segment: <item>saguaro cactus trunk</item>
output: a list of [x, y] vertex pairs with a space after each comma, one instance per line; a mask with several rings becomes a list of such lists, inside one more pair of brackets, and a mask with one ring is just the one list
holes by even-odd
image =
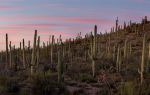
[[26, 64], [25, 57], [25, 42], [23, 38], [22, 42], [23, 40], [22, 44], [23, 42], [23, 52], [22, 50], [23, 54], [23, 67], [26, 68]]
[[63, 65], [62, 60], [60, 55], [60, 51], [58, 49], [58, 62], [57, 66], [58, 76], [58, 81], [60, 84], [63, 80]]
[[7, 68], [9, 64], [9, 60], [8, 57], [9, 59], [8, 47], [8, 34], [6, 34], [6, 68]]
[[53, 62], [53, 51], [54, 39], [54, 35], [52, 35], [52, 39], [51, 46], [51, 65]]
[[139, 75], [140, 73], [140, 78], [141, 80], [140, 81], [142, 86], [143, 82], [143, 76], [144, 68], [145, 60], [146, 46], [146, 34], [144, 34], [143, 42], [142, 55], [141, 65], [140, 70], [138, 68]]
[[94, 38], [91, 39], [91, 46], [90, 44], [91, 48], [91, 54], [89, 53], [90, 58], [92, 61], [92, 74], [94, 78], [95, 76], [95, 67], [96, 53], [96, 45], [97, 47], [96, 43], [97, 31], [97, 26], [95, 24], [94, 31]]
[[32, 53], [31, 66], [31, 76], [34, 72], [34, 70], [36, 58], [36, 47], [37, 35], [37, 30], [35, 30], [34, 39]]
[[39, 64], [40, 52], [40, 36], [38, 36], [38, 40], [37, 47], [37, 67]]
[[127, 40], [125, 40], [124, 47], [124, 63], [126, 61], [127, 57]]
[[11, 42], [10, 40], [9, 49], [10, 47], [9, 58], [9, 67], [12, 68], [12, 47], [11, 49], [12, 45], [11, 47]]
[[117, 72], [120, 72], [121, 61], [121, 57], [120, 46], [118, 46], [117, 55], [116, 68]]

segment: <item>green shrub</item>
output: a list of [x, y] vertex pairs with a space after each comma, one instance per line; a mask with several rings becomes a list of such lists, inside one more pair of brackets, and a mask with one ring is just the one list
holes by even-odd
[[57, 80], [52, 80], [54, 79], [50, 77], [53, 77], [50, 73], [46, 74], [41, 73], [37, 73], [33, 75], [30, 83], [31, 85], [31, 89], [32, 95], [56, 95], [60, 93], [66, 93], [65, 86], [63, 85], [58, 84]]

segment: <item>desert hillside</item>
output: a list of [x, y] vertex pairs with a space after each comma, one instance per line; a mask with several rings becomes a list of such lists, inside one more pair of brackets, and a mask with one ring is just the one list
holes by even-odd
[[28, 44], [24, 44], [26, 39], [22, 39], [20, 42], [20, 48], [16, 47], [9, 39], [9, 34], [6, 34], [6, 50], [1, 52], [0, 53], [0, 95], [149, 95], [150, 93], [150, 29], [150, 22], [145, 15], [140, 23], [132, 22], [133, 21], [128, 22], [123, 25], [119, 25], [117, 18], [116, 22], [116, 26], [112, 27], [110, 32], [105, 33], [101, 33], [97, 25], [93, 26], [92, 32], [88, 33], [83, 37], [80, 32], [76, 38], [72, 38], [62, 41], [61, 35], [56, 40], [55, 36], [50, 34], [49, 39], [45, 42], [42, 43], [40, 40], [40, 35], [38, 35], [38, 30], [35, 30], [35, 34], [33, 36], [33, 43], [28, 42]]

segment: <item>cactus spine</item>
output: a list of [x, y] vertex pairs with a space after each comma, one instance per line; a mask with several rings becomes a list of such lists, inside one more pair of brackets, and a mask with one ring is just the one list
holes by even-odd
[[146, 34], [144, 34], [143, 42], [142, 55], [141, 66], [139, 70], [138, 68], [139, 75], [140, 73], [140, 78], [141, 80], [140, 81], [142, 86], [143, 82], [143, 76], [144, 68], [145, 60], [146, 46]]
[[32, 53], [31, 66], [31, 76], [34, 72], [34, 68], [36, 59], [36, 47], [37, 35], [37, 30], [35, 30], [34, 39]]

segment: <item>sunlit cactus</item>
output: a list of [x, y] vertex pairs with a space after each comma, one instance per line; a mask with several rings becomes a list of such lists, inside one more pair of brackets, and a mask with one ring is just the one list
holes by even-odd
[[143, 79], [144, 67], [145, 61], [146, 47], [146, 34], [144, 34], [143, 43], [142, 53], [142, 57], [140, 69], [138, 69], [138, 71], [140, 75], [140, 82], [142, 86], [143, 83]]
[[40, 55], [40, 36], [38, 36], [37, 47], [37, 56], [36, 54], [37, 58], [36, 57], [37, 61], [36, 60], [37, 64], [37, 67], [39, 65]]
[[127, 57], [127, 50], [128, 52], [127, 47], [127, 40], [125, 40], [124, 45], [124, 61], [126, 61]]
[[32, 53], [31, 66], [31, 76], [33, 74], [35, 70], [34, 71], [35, 67], [34, 69], [36, 62], [35, 64], [36, 60], [36, 47], [37, 35], [37, 30], [35, 30], [34, 39]]
[[63, 81], [63, 65], [61, 55], [59, 49], [58, 51], [58, 62], [57, 66], [58, 76], [58, 83], [64, 82]]
[[92, 76], [95, 77], [95, 67], [96, 53], [96, 44], [97, 30], [97, 26], [95, 24], [94, 31], [94, 38], [91, 39], [91, 53], [89, 53], [90, 58], [92, 61]]

